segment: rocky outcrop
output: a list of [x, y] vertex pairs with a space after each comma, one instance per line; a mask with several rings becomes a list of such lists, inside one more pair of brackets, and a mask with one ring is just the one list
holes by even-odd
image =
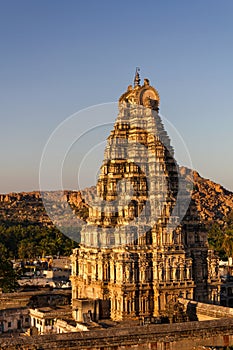
[[[200, 176], [197, 171], [193, 171], [181, 166], [180, 171], [182, 176], [186, 178], [189, 182], [193, 184], [193, 188], [191, 193], [192, 199], [191, 205], [195, 205], [196, 210], [198, 213], [200, 218], [203, 223], [209, 222], [214, 220], [222, 223], [223, 218], [231, 211], [233, 210], [233, 193], [227, 190], [219, 184]], [[21, 224], [32, 224], [52, 226], [53, 224], [47, 214], [39, 191], [34, 191], [32, 192], [24, 192], [18, 193], [0, 194], [0, 223]], [[93, 186], [82, 191], [64, 191], [63, 196], [64, 201], [68, 203], [74, 212], [80, 217], [87, 217], [89, 202], [90, 204], [96, 195], [96, 187]], [[49, 196], [56, 197], [57, 192], [49, 192]], [[58, 205], [57, 212], [57, 216], [62, 215]], [[72, 222], [68, 224], [72, 226]]]
[[[0, 223], [12, 224], [37, 225], [54, 226], [46, 211], [43, 204], [42, 195], [38, 190], [33, 192], [27, 192], [3, 194], [0, 195]], [[88, 211], [88, 206], [82, 198], [80, 191], [64, 191], [61, 197], [61, 193], [56, 191], [52, 192], [44, 192], [43, 197], [47, 198], [49, 197], [54, 208], [56, 212], [57, 218], [58, 218], [64, 214], [61, 204], [56, 202], [57, 197], [62, 198], [63, 202], [69, 204], [73, 212], [82, 217], [86, 215]], [[66, 224], [72, 227], [72, 221]], [[68, 216], [67, 221], [70, 219]], [[65, 218], [63, 218], [65, 224]]]
[[214, 221], [222, 222], [225, 216], [230, 213], [233, 209], [233, 193], [227, 190], [222, 186], [208, 179], [201, 177], [197, 171], [192, 171], [184, 167], [180, 168], [181, 175], [193, 183], [193, 187], [191, 195], [192, 197], [192, 202], [195, 206], [200, 218], [203, 223]]

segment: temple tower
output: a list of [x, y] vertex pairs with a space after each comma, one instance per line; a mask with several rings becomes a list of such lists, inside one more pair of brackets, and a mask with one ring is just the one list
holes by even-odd
[[[139, 73], [136, 69], [134, 88], [130, 85], [125, 93], [119, 98], [119, 112], [113, 129], [108, 138], [103, 161], [97, 184], [97, 197], [90, 207], [87, 225], [82, 229], [80, 248], [75, 249], [72, 256], [72, 295], [73, 315], [77, 321], [83, 321], [83, 315], [90, 313], [94, 319], [110, 317], [114, 320], [130, 319], [163, 315], [168, 303], [178, 297], [193, 299], [195, 287], [195, 280], [192, 255], [197, 254], [197, 250], [193, 251], [189, 249], [186, 235], [180, 222], [180, 211], [177, 197], [180, 190], [179, 168], [174, 158], [174, 152], [158, 112], [160, 99], [158, 91], [151, 86], [148, 79], [144, 79], [144, 84], [140, 85]], [[206, 254], [208, 249], [205, 245]]]

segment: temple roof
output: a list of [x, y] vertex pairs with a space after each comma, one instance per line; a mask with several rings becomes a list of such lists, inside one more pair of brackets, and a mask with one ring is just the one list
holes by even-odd
[[139, 70], [137, 67], [134, 80], [134, 87], [131, 85], [129, 85], [127, 91], [121, 95], [119, 99], [119, 103], [125, 103], [138, 105], [142, 105], [145, 107], [153, 109], [158, 111], [159, 107], [160, 97], [158, 92], [154, 87], [150, 85], [149, 79], [145, 78], [144, 80], [144, 84], [140, 86], [140, 81]]

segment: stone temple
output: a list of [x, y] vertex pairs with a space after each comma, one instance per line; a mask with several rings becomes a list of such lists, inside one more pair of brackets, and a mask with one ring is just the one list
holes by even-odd
[[90, 205], [87, 225], [82, 229], [80, 247], [73, 250], [72, 261], [72, 299], [73, 317], [80, 323], [89, 318], [96, 321], [106, 318], [114, 320], [130, 320], [146, 317], [150, 318], [164, 316], [172, 303], [180, 297], [205, 302], [219, 303], [220, 283], [218, 269], [218, 260], [213, 251], [208, 248], [207, 236], [190, 201], [190, 186], [182, 177], [174, 157], [174, 152], [158, 112], [160, 100], [159, 93], [150, 83], [148, 79], [144, 79], [144, 84], [140, 86], [140, 77], [137, 69], [133, 85], [119, 98], [119, 112], [113, 129], [109, 135], [97, 184], [97, 199]]

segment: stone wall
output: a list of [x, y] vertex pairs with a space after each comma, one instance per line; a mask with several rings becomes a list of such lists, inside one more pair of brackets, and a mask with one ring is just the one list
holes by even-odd
[[34, 307], [61, 304], [59, 305], [69, 304], [71, 296], [71, 290], [64, 290], [60, 291], [56, 290], [52, 291], [52, 290], [43, 291], [24, 292], [12, 293], [4, 293], [0, 294], [0, 310], [11, 308], [29, 307], [33, 308]]
[[185, 309], [188, 315], [193, 321], [196, 315], [196, 320], [200, 318], [197, 318], [202, 315], [208, 316], [214, 318], [224, 318], [233, 317], [233, 308], [210, 304], [193, 301], [181, 298], [179, 298], [179, 300], [185, 307]]
[[218, 320], [198, 322], [191, 322], [167, 325], [150, 325], [138, 327], [111, 329], [106, 330], [85, 332], [61, 334], [36, 337], [25, 337], [14, 339], [0, 338], [1, 350], [36, 350], [55, 349], [84, 350], [88, 349], [95, 350], [127, 350], [131, 349], [140, 350], [180, 350], [203, 349], [204, 346], [224, 346], [233, 345], [233, 318], [226, 318]]

